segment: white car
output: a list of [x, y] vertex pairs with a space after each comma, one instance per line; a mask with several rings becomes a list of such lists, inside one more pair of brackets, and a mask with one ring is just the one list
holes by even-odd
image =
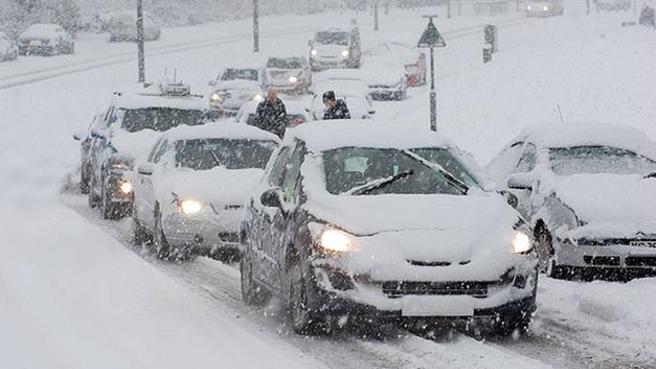
[[343, 79], [335, 79], [323, 80], [315, 84], [313, 88], [314, 93], [309, 110], [314, 120], [319, 120], [323, 119], [325, 108], [322, 97], [325, 92], [330, 91], [334, 91], [337, 99], [343, 99], [350, 111], [352, 119], [371, 119], [375, 113], [369, 93], [368, 87], [364, 81], [356, 78], [352, 79], [345, 78]]
[[426, 53], [401, 43], [395, 42], [389, 42], [376, 45], [366, 50], [363, 54], [364, 64], [368, 63], [368, 60], [375, 59], [402, 64], [405, 71], [406, 79], [406, 85], [414, 87], [426, 84], [427, 70]]
[[257, 101], [262, 101], [264, 95], [263, 88], [264, 79], [262, 69], [256, 66], [236, 66], [223, 69], [218, 75], [216, 79], [209, 82], [213, 90], [210, 96], [210, 107], [215, 111], [227, 115], [235, 115], [244, 103], [252, 100]]
[[297, 94], [306, 93], [309, 89], [312, 83], [312, 74], [308, 63], [306, 59], [301, 57], [270, 57], [265, 64], [264, 75], [265, 81], [264, 83], [266, 88], [276, 88], [279, 92]]
[[293, 329], [300, 333], [311, 333], [353, 320], [367, 321], [374, 325], [386, 322], [427, 322], [437, 319], [475, 329], [507, 335], [527, 328], [535, 307], [537, 280], [537, 262], [531, 230], [497, 192], [490, 190], [468, 158], [451, 142], [431, 131], [418, 131], [405, 124], [356, 120], [311, 122], [287, 131], [283, 143], [273, 155], [261, 182], [252, 192], [243, 227], [244, 253], [240, 264], [242, 295], [247, 304], [262, 304], [275, 294], [289, 311]]
[[[303, 102], [294, 100], [283, 100], [286, 108], [288, 123], [288, 129], [313, 120], [312, 116], [307, 111], [307, 107]], [[254, 125], [256, 112], [259, 102], [251, 101], [242, 106], [235, 117], [238, 123], [250, 125]]]
[[0, 61], [8, 61], [17, 59], [18, 55], [18, 49], [16, 43], [9, 38], [4, 32], [0, 32]]
[[[137, 41], [136, 16], [131, 12], [117, 12], [112, 14], [107, 24], [107, 29], [110, 34], [109, 42]], [[144, 41], [152, 41], [159, 40], [161, 36], [161, 29], [149, 14], [144, 14], [143, 18], [144, 36]]]
[[135, 244], [140, 244], [152, 239], [160, 259], [185, 259], [195, 251], [225, 260], [232, 260], [240, 255], [239, 232], [245, 200], [259, 180], [272, 152], [279, 142], [276, 136], [250, 126], [233, 124], [208, 124], [203, 126], [175, 128], [163, 135], [137, 166], [134, 182], [134, 206], [132, 215]]
[[530, 0], [526, 5], [526, 13], [527, 17], [544, 17], [551, 16], [560, 15], [564, 14], [564, 7], [563, 0]]
[[19, 36], [18, 43], [19, 55], [45, 55], [50, 56], [60, 54], [73, 54], [75, 47], [73, 37], [60, 26], [55, 24], [34, 24]]
[[547, 124], [527, 128], [498, 154], [487, 167], [490, 177], [507, 186], [519, 199], [518, 209], [533, 226], [539, 245], [541, 267], [548, 275], [565, 278], [591, 270], [593, 276], [597, 273], [620, 271], [656, 273], [656, 144], [646, 138], [645, 134], [630, 127], [616, 125], [572, 123], [568, 124]]
[[317, 71], [325, 69], [338, 68], [359, 68], [361, 59], [361, 42], [359, 29], [356, 25], [348, 28], [341, 28], [337, 27], [329, 28], [316, 32], [312, 40], [308, 42], [310, 49], [309, 59], [312, 71]]
[[369, 94], [373, 100], [381, 100], [385, 101], [392, 100], [405, 100], [407, 96], [407, 80], [406, 71], [403, 66], [398, 60], [383, 58], [368, 58], [363, 61], [361, 72], [369, 89]]

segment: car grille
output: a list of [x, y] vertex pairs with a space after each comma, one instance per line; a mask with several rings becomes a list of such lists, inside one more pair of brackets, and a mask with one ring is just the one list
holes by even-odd
[[656, 257], [646, 257], [632, 256], [626, 258], [625, 261], [626, 266], [631, 267], [656, 267]]
[[601, 266], [599, 265], [614, 266], [620, 266], [620, 257], [614, 256], [591, 256], [587, 255], [583, 257], [586, 264]]
[[466, 295], [481, 298], [487, 297], [488, 293], [488, 287], [491, 282], [425, 282], [395, 281], [383, 282], [382, 288], [383, 292], [390, 298], [398, 298], [407, 295]]
[[655, 238], [650, 236], [649, 238], [644, 238], [640, 239], [634, 238], [619, 238], [597, 239], [579, 239], [577, 243], [582, 246], [598, 246], [619, 245], [630, 246], [632, 242], [637, 241], [651, 241]]
[[233, 232], [220, 232], [218, 235], [221, 241], [225, 242], [236, 243], [240, 241], [239, 233]]

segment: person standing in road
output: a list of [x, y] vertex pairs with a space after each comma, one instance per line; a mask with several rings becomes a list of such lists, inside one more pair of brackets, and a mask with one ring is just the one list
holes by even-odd
[[268, 91], [266, 99], [259, 103], [256, 110], [256, 116], [254, 122], [254, 126], [274, 134], [281, 138], [284, 136], [287, 124], [287, 117], [286, 108], [283, 102], [278, 97], [277, 90], [272, 88]]
[[323, 119], [325, 120], [342, 119], [351, 119], [350, 112], [345, 102], [341, 99], [336, 99], [335, 92], [331, 90], [324, 93], [323, 96], [323, 102], [326, 107]]

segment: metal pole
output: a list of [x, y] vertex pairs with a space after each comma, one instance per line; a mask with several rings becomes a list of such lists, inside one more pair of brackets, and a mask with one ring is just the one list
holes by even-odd
[[378, 0], [375, 0], [374, 3], [374, 31], [378, 31], [379, 30], [378, 5]]
[[258, 0], [253, 0], [253, 51], [255, 52], [259, 52], [259, 13]]
[[137, 32], [138, 62], [138, 83], [145, 83], [145, 59], [144, 38], [143, 15], [143, 0], [137, 0], [137, 18], [136, 22]]
[[450, 19], [451, 17], [451, 0], [447, 0], [447, 18]]
[[430, 47], [430, 66], [431, 74], [430, 99], [430, 123], [432, 131], [437, 131], [437, 103], [435, 85], [434, 55], [434, 48]]

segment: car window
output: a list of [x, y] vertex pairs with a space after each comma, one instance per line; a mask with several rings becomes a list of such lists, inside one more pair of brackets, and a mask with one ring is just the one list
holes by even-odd
[[293, 202], [297, 197], [298, 193], [298, 189], [297, 187], [300, 170], [303, 161], [305, 150], [303, 143], [298, 143], [295, 148], [287, 164], [282, 186], [284, 201], [289, 202]]
[[290, 148], [285, 146], [280, 152], [276, 158], [276, 160], [272, 168], [269, 178], [269, 184], [272, 186], [281, 186], [284, 173], [288, 160]]
[[524, 150], [517, 166], [516, 172], [520, 173], [524, 173], [529, 172], [535, 169], [537, 158], [537, 150], [534, 144], [529, 143], [525, 145]]

